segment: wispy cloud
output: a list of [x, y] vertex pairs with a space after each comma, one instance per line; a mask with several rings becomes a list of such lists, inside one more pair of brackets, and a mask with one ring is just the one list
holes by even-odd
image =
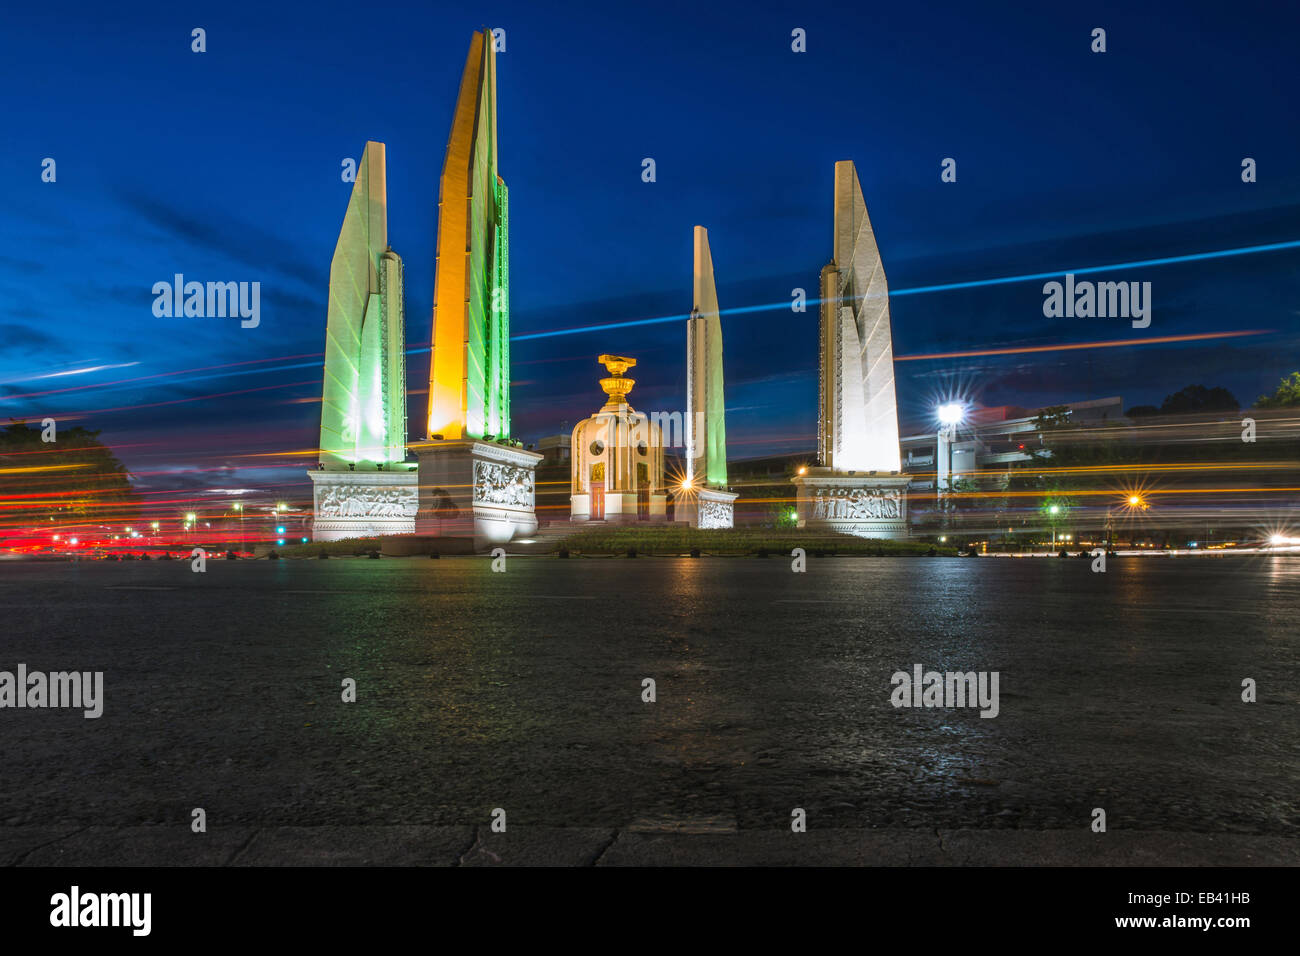
[[325, 288], [328, 283], [328, 275], [317, 266], [292, 254], [294, 243], [254, 225], [227, 217], [209, 210], [196, 214], [135, 191], [120, 190], [117, 197], [128, 209], [155, 227], [196, 247], [220, 254], [234, 261], [259, 269], [271, 269], [303, 282], [314, 288]]

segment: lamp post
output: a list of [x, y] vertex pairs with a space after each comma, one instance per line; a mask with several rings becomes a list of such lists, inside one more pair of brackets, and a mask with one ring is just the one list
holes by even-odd
[[[1140, 493], [1132, 493], [1125, 497], [1124, 503], [1130, 514], [1130, 518], [1137, 513], [1148, 511], [1150, 505], [1149, 501]], [[1134, 523], [1130, 520], [1130, 547], [1134, 547], [1133, 533], [1132, 528]]]
[[952, 492], [952, 446], [956, 439], [958, 425], [964, 420], [965, 407], [959, 402], [949, 402], [937, 407], [936, 416], [940, 424], [936, 438], [935, 460], [936, 476], [936, 497], [942, 507], [945, 527], [948, 523], [948, 504], [943, 501], [944, 496]]
[[953, 402], [939, 406], [936, 411], [940, 425], [936, 450], [936, 469], [938, 474], [941, 459], [947, 458], [942, 461], [942, 473], [947, 486], [947, 490], [951, 491], [952, 457], [952, 444], [955, 440], [957, 428], [964, 418], [965, 411], [963, 405]]

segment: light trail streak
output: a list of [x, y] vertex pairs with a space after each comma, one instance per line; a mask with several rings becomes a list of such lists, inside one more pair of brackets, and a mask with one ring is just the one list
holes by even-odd
[[1241, 337], [1270, 334], [1275, 330], [1241, 330], [1220, 332], [1163, 336], [1144, 338], [1105, 340], [1090, 342], [1035, 346], [997, 348], [963, 351], [895, 356], [895, 361], [915, 361], [1005, 355], [1009, 355], [1122, 347], [1142, 346]]
[[[72, 420], [115, 412], [145, 409], [234, 396], [270, 390], [318, 384], [316, 380], [312, 380], [263, 386], [245, 389], [142, 404], [61, 413], [51, 416], [59, 420]], [[24, 424], [39, 423], [43, 418], [34, 416], [30, 418], [16, 418], [12, 422]]]
[[[1009, 284], [1046, 279], [1060, 279], [1066, 274], [1083, 275], [1111, 271], [1119, 271], [1257, 254], [1300, 248], [1300, 240], [1289, 241], [1182, 255], [1077, 268], [1067, 268], [1044, 272], [897, 289], [890, 289], [890, 298], [912, 295]], [[682, 321], [688, 318], [688, 314], [672, 315], [523, 334], [511, 337], [513, 342]], [[719, 310], [721, 315], [736, 315], [767, 311], [787, 310], [791, 308], [791, 300], [776, 303]], [[819, 305], [822, 300], [809, 298], [806, 305]]]

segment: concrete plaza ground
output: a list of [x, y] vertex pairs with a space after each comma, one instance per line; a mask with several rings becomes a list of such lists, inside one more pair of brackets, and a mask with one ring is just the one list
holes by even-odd
[[[0, 781], [0, 865], [555, 863], [559, 864], [1204, 865], [1300, 863], [1300, 761], [1296, 749], [1300, 559], [1258, 555], [1219, 560], [1117, 558], [1099, 575], [1084, 561], [993, 561], [936, 558], [810, 558], [806, 574], [792, 574], [788, 558], [511, 558], [501, 574], [484, 558], [222, 562], [192, 574], [188, 562], [9, 564], [0, 569], [0, 669], [104, 671], [104, 716], [64, 710], [2, 709], [4, 774]], [[894, 709], [889, 675], [912, 669], [1000, 671], [1000, 714], [988, 720], [975, 709]], [[807, 811], [808, 833], [789, 832], [793, 807]], [[1107, 810], [1108, 833], [1089, 831], [1094, 807]], [[208, 833], [190, 832], [191, 811], [205, 809]], [[1257, 681], [1258, 703], [1241, 702], [1242, 679]], [[508, 811], [506, 834], [488, 829], [496, 807]], [[357, 702], [341, 701], [342, 678], [357, 680]], [[644, 678], [656, 680], [656, 702], [641, 700]]]
[[531, 827], [492, 833], [488, 827], [409, 826], [238, 828], [196, 835], [185, 827], [0, 828], [0, 866], [82, 867], [89, 866], [652, 866], [696, 865], [711, 866], [1299, 866], [1300, 838], [1234, 834], [1197, 834], [1142, 831], [1094, 834], [1089, 831], [948, 830], [944, 831], [830, 829], [799, 834], [783, 831], [739, 831], [687, 825], [668, 831], [656, 824], [634, 825], [626, 829]]

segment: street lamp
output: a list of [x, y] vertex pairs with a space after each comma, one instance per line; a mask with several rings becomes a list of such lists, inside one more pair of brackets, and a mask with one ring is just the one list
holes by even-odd
[[952, 444], [956, 441], [957, 427], [965, 417], [965, 406], [958, 402], [948, 402], [937, 407], [936, 414], [940, 424], [936, 439], [935, 459], [936, 475], [936, 498], [942, 498], [945, 492], [952, 492]]

